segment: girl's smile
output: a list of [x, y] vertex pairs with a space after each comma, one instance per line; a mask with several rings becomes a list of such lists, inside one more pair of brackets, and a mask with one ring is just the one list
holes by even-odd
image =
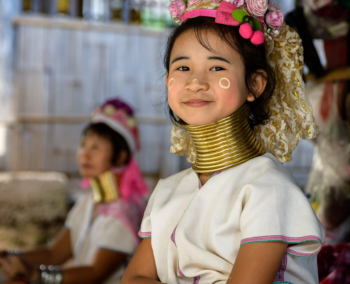
[[199, 99], [191, 99], [183, 103], [185, 104], [185, 105], [189, 107], [198, 108], [206, 106], [212, 103], [213, 102], [205, 100]]

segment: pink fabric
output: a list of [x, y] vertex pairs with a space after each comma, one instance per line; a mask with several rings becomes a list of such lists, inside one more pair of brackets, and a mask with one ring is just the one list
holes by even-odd
[[134, 158], [132, 158], [126, 167], [122, 175], [120, 188], [120, 192], [122, 197], [125, 201], [129, 201], [131, 199], [139, 198], [144, 196], [148, 194], [149, 191], [147, 186], [144, 181], [141, 173], [137, 163]]
[[[280, 235], [273, 235], [271, 236], [262, 236], [243, 239], [241, 242], [241, 246], [243, 244], [257, 242], [280, 241], [295, 244], [310, 241], [316, 241], [320, 243], [322, 243], [321, 239], [319, 237], [315, 236], [294, 237], [288, 237]], [[306, 257], [316, 254], [318, 251], [310, 253], [303, 253], [295, 251], [291, 248], [287, 248], [286, 252], [292, 255]]]
[[[116, 129], [116, 124], [121, 126], [131, 136], [134, 143], [136, 147], [136, 150], [140, 150], [140, 144], [137, 124], [134, 115], [134, 111], [129, 105], [118, 98], [113, 98], [108, 100], [101, 106], [95, 109], [92, 119], [93, 124], [98, 122], [106, 124], [120, 134], [126, 140], [131, 151], [135, 150], [123, 133], [120, 132], [120, 129]], [[112, 121], [112, 123], [105, 119], [102, 118], [106, 117]]]
[[145, 202], [141, 199], [131, 199], [128, 201], [124, 201], [126, 200], [120, 198], [115, 201], [108, 203], [102, 203], [98, 204], [98, 210], [100, 214], [106, 216], [110, 216], [120, 220], [128, 229], [134, 238], [136, 244], [138, 245], [140, 242], [140, 238], [138, 237], [138, 233], [146, 206]]
[[90, 182], [88, 178], [83, 178], [80, 183], [80, 187], [84, 190], [88, 189], [90, 185]]
[[217, 10], [201, 9], [197, 9], [199, 10], [194, 10], [187, 12], [182, 16], [181, 21], [181, 22], [185, 20], [185, 19], [197, 17], [202, 16], [207, 17], [211, 17], [215, 18], [217, 13]]
[[[207, 17], [211, 17], [215, 18], [215, 23], [231, 26], [241, 26], [239, 31], [242, 37], [246, 39], [251, 39], [251, 41], [254, 45], [258, 45], [264, 43], [264, 37], [261, 36], [262, 32], [258, 33], [254, 36], [254, 32], [249, 23], [241, 23], [233, 19], [232, 15], [232, 11], [236, 10], [237, 7], [230, 3], [226, 1], [222, 1], [218, 9], [218, 10], [203, 9], [193, 10], [186, 13], [181, 17], [181, 22], [189, 18], [200, 17], [200, 16]], [[258, 20], [263, 22], [264, 19], [258, 18]]]
[[[140, 240], [138, 236], [138, 231], [140, 227], [143, 215], [146, 205], [142, 197], [146, 196], [149, 193], [148, 188], [143, 179], [137, 163], [133, 157], [125, 168], [112, 169], [113, 172], [118, 173], [122, 171], [120, 189], [121, 198], [109, 203], [101, 203], [97, 204], [99, 213], [106, 216], [111, 216], [122, 221], [132, 234], [137, 244], [139, 244]], [[84, 178], [81, 183], [82, 188], [85, 189], [91, 185], [88, 179]]]
[[217, 15], [215, 21], [216, 23], [221, 24], [232, 26], [237, 26], [241, 25], [241, 23], [233, 19], [232, 15], [232, 11], [233, 11], [237, 9], [234, 5], [228, 2], [224, 1], [222, 1], [218, 9]]

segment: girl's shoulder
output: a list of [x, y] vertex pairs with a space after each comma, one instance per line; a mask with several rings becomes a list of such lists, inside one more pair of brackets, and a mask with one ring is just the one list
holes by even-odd
[[270, 153], [268, 152], [263, 155], [250, 160], [236, 167], [227, 170], [222, 173], [232, 177], [240, 177], [240, 179], [243, 183], [247, 183], [267, 181], [271, 179], [275, 181], [282, 181], [286, 184], [297, 185], [297, 182], [293, 176], [285, 166], [275, 157]]

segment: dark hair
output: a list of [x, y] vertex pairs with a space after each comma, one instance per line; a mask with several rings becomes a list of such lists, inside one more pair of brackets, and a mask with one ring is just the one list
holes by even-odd
[[112, 145], [112, 151], [111, 164], [116, 165], [119, 158], [120, 154], [123, 150], [127, 152], [127, 158], [124, 164], [128, 164], [130, 160], [131, 156], [130, 150], [125, 139], [117, 132], [107, 125], [103, 123], [89, 123], [84, 129], [81, 136], [85, 136], [89, 134], [94, 134], [110, 141]]
[[[218, 24], [215, 23], [213, 18], [205, 17], [198, 17], [189, 19], [181, 25], [176, 28], [169, 37], [167, 43], [164, 59], [164, 65], [167, 71], [169, 72], [171, 53], [175, 42], [178, 37], [186, 31], [193, 30], [197, 39], [202, 46], [211, 51], [212, 49], [203, 31], [210, 32], [214, 32], [222, 40], [238, 52], [241, 56], [245, 69], [245, 82], [248, 89], [255, 97], [255, 101], [246, 103], [250, 105], [249, 122], [251, 127], [261, 124], [270, 117], [270, 112], [267, 104], [274, 91], [275, 85], [275, 75], [273, 70], [267, 61], [264, 44], [256, 46], [251, 43], [250, 40], [244, 39], [239, 33], [239, 27], [235, 27]], [[257, 98], [255, 95], [251, 85], [251, 76], [256, 73], [264, 77], [267, 81], [266, 87], [263, 93]], [[174, 124], [184, 124], [184, 121], [178, 120], [168, 105], [170, 118]], [[264, 73], [258, 71], [259, 69], [265, 71], [267, 75], [266, 77]]]

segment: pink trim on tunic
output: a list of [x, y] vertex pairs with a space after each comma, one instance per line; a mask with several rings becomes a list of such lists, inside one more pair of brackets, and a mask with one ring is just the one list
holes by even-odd
[[[270, 236], [264, 236], [248, 238], [244, 239], [241, 241], [241, 245], [249, 243], [258, 242], [279, 241], [285, 242], [287, 243], [296, 244], [305, 242], [316, 241], [322, 244], [322, 242], [320, 238], [316, 236], [312, 236], [296, 237], [288, 237], [280, 235], [274, 235]], [[292, 255], [303, 257], [306, 257], [311, 256], [317, 253], [321, 248], [321, 246], [317, 251], [310, 253], [306, 253], [298, 252], [290, 248], [288, 248], [286, 252]]]

